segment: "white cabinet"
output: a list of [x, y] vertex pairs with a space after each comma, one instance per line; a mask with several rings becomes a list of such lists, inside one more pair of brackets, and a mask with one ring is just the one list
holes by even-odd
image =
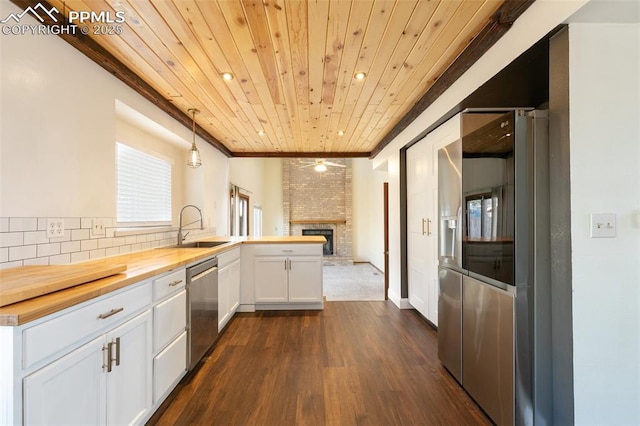
[[460, 138], [460, 116], [458, 115], [443, 124], [407, 150], [406, 172], [407, 182], [407, 260], [409, 301], [413, 307], [436, 326], [438, 318], [438, 222], [438, 169], [438, 149]]
[[323, 296], [322, 277], [322, 244], [274, 244], [255, 246], [253, 254], [253, 281], [256, 309], [322, 309]]
[[54, 362], [24, 378], [24, 424], [128, 424], [141, 422], [151, 408], [151, 371], [149, 362], [151, 355], [151, 312], [147, 311], [127, 321], [123, 324], [76, 349]]
[[218, 256], [218, 298], [219, 302], [218, 309], [219, 312], [218, 317], [219, 331], [221, 331], [229, 321], [237, 310], [240, 303], [240, 273], [241, 269], [240, 260], [240, 249], [236, 248], [223, 253]]
[[186, 275], [183, 267], [156, 278], [153, 282], [154, 296], [153, 319], [153, 402], [155, 406], [159, 405], [186, 373], [187, 363], [187, 345], [186, 330], [187, 314]]

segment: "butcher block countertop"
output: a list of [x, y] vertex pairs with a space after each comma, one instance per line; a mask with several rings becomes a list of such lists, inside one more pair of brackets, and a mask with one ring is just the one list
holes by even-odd
[[[205, 248], [183, 248], [161, 247], [133, 253], [77, 263], [78, 269], [86, 268], [105, 269], [112, 268], [116, 265], [126, 265], [126, 270], [110, 276], [19, 302], [0, 307], [0, 326], [18, 326], [75, 305], [171, 270], [223, 252], [243, 244], [271, 244], [316, 243], [323, 244], [326, 240], [321, 236], [305, 236], [279, 237], [245, 237], [241, 238], [219, 237], [204, 238], [199, 241], [230, 241], [215, 247]], [[42, 276], [43, 286], [56, 279], [57, 267], [38, 271]], [[13, 268], [15, 274], [28, 267]], [[0, 291], [0, 300], [4, 296]]]

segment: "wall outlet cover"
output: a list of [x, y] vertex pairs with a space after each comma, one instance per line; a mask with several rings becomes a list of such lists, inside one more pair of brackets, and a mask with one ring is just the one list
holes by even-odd
[[92, 222], [92, 227], [91, 232], [93, 236], [105, 236], [106, 232], [106, 226], [105, 221], [102, 219], [93, 219]]
[[65, 236], [64, 219], [60, 218], [47, 218], [47, 238], [61, 238]]

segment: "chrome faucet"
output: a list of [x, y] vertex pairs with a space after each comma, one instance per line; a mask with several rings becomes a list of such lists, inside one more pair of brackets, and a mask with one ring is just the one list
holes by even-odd
[[[200, 229], [204, 229], [203, 224], [203, 218], [201, 210], [197, 206], [193, 205], [186, 205], [180, 210], [179, 219], [179, 227], [177, 235], [177, 244], [181, 246], [189, 231], [183, 237], [182, 231], [183, 227], [182, 223], [182, 219], [183, 211], [188, 207], [192, 207], [196, 209], [199, 213], [200, 217], [199, 222], [200, 220]], [[190, 225], [199, 221], [197, 220], [184, 225], [186, 226]]]

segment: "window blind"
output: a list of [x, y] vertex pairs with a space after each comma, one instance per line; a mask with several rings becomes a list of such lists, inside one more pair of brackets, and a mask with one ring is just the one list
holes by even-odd
[[171, 206], [171, 192], [172, 170], [171, 163], [120, 143], [116, 143], [117, 157], [117, 222], [135, 222], [170, 223], [172, 219]]

